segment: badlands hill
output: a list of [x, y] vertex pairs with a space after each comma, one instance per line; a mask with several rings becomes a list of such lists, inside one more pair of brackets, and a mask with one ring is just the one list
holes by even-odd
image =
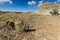
[[46, 2], [47, 3], [44, 3], [38, 8], [37, 13], [45, 15], [50, 15], [50, 12], [54, 10], [52, 9], [57, 9], [60, 14], [60, 4], [58, 4]]

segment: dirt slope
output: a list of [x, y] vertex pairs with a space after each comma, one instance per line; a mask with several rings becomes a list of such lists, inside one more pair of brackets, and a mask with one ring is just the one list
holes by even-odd
[[[0, 38], [1, 40], [6, 40], [4, 39], [4, 36], [6, 37], [5, 35], [6, 35], [10, 37], [10, 39], [8, 37], [7, 40], [60, 40], [60, 16], [39, 16], [39, 17], [36, 17], [30, 20], [25, 20], [25, 24], [27, 22], [27, 25], [29, 23], [31, 29], [34, 29], [35, 27], [36, 31], [33, 31], [33, 32], [21, 32], [21, 33], [16, 33], [14, 30], [12, 31], [11, 30], [8, 32], [5, 31], [3, 32], [3, 30], [2, 29], [4, 29], [4, 28], [0, 29], [1, 32], [0, 32]], [[3, 35], [3, 37], [1, 37], [1, 35], [4, 33], [5, 35]], [[7, 32], [8, 34], [6, 34]], [[30, 22], [30, 23], [29, 22]], [[9, 29], [8, 29], [9, 30]], [[1, 33], [2, 32], [2, 33]], [[5, 33], [4, 32], [5, 32]], [[12, 33], [11, 33], [12, 32]], [[13, 35], [14, 34], [14, 35]]]
[[[35, 32], [30, 32], [33, 33], [34, 33], [34, 37], [30, 36], [33, 38], [30, 40], [34, 40], [32, 39], [37, 40], [60, 40], [60, 16], [39, 16], [41, 17], [37, 17], [32, 20], [36, 21], [33, 23], [34, 27], [36, 30]], [[31, 35], [31, 34], [30, 33], [30, 35]], [[28, 36], [29, 36], [29, 35], [28, 34]]]
[[35, 36], [36, 40], [60, 40], [60, 17], [56, 16], [51, 17], [53, 16], [42, 16], [41, 18], [40, 16], [40, 21], [36, 23], [36, 31]]

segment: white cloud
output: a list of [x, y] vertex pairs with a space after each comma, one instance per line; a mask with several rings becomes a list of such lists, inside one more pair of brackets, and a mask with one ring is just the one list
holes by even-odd
[[30, 5], [35, 5], [37, 3], [35, 1], [31, 1], [27, 3]]
[[60, 3], [60, 0], [57, 0], [53, 3]]
[[42, 5], [43, 1], [39, 1], [39, 2], [38, 6]]
[[10, 0], [0, 0], [0, 3], [4, 3], [8, 2], [12, 4], [12, 1]]

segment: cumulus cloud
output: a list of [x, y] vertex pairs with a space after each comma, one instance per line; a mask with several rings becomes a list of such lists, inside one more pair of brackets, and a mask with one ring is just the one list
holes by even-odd
[[0, 0], [0, 3], [6, 3], [7, 2], [12, 4], [12, 1], [10, 0]]
[[53, 3], [60, 3], [60, 0], [57, 0]]
[[34, 1], [29, 1], [28, 4], [31, 5], [35, 5], [37, 3]]
[[42, 5], [43, 1], [39, 1], [39, 2], [38, 6]]

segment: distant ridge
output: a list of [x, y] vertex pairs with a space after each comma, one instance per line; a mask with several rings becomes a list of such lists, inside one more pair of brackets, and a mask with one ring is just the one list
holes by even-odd
[[22, 12], [17, 12], [5, 11], [0, 11], [0, 13], [24, 13]]

